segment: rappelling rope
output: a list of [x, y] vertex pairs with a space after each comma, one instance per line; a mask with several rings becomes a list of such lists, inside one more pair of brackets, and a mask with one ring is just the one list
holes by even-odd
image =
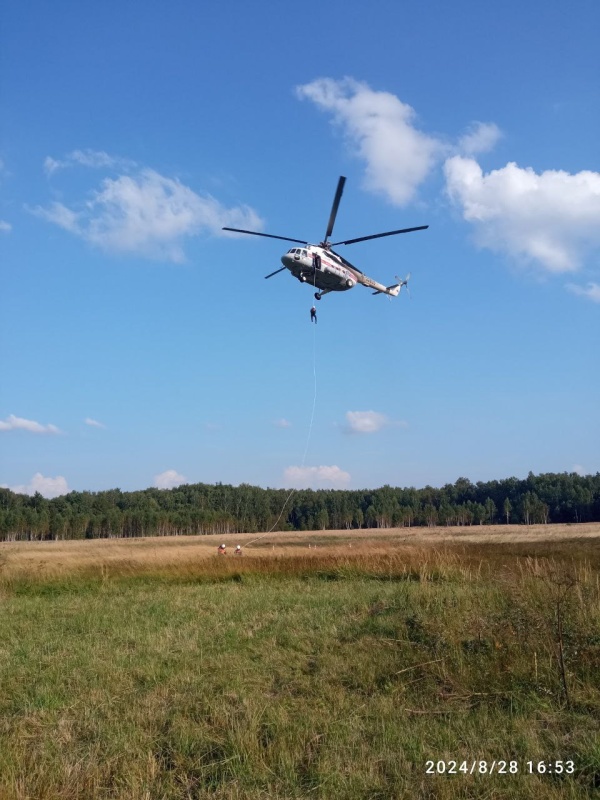
[[[314, 387], [312, 409], [306, 443], [300, 468], [304, 468], [310, 442], [313, 427], [316, 404], [317, 392], [316, 357], [316, 323], [313, 327], [313, 375]], [[293, 488], [285, 499], [279, 515], [270, 529], [266, 532], [246, 543], [243, 547], [247, 547], [257, 541], [273, 532], [283, 515], [284, 511], [293, 495], [299, 490], [297, 488]]]

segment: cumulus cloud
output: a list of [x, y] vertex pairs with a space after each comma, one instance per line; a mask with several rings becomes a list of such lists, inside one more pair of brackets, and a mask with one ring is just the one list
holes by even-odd
[[287, 486], [298, 488], [307, 488], [311, 487], [320, 488], [331, 487], [338, 488], [342, 488], [348, 485], [351, 479], [350, 473], [341, 470], [337, 465], [331, 466], [317, 466], [305, 467], [293, 466], [287, 467], [284, 471], [284, 480]]
[[373, 411], [346, 411], [347, 430], [353, 433], [375, 433], [390, 423], [386, 415]]
[[67, 482], [63, 476], [47, 477], [38, 472], [32, 478], [29, 484], [24, 485], [12, 486], [2, 485], [2, 488], [7, 488], [18, 494], [22, 494], [33, 495], [37, 492], [49, 499], [62, 495], [67, 494], [69, 490]]
[[495, 146], [502, 134], [498, 126], [494, 123], [473, 122], [469, 127], [466, 133], [459, 139], [458, 146], [459, 151], [465, 155], [470, 156], [491, 151]]
[[85, 424], [91, 427], [99, 428], [101, 429], [105, 429], [106, 427], [104, 424], [98, 421], [88, 417], [84, 420]]
[[284, 418], [280, 418], [282, 419], [278, 419], [273, 422], [274, 426], [281, 428], [287, 428], [291, 427], [291, 422]]
[[186, 477], [171, 469], [159, 474], [154, 477], [154, 486], [160, 489], [170, 489], [185, 483], [187, 482]]
[[[297, 97], [311, 101], [318, 108], [331, 115], [334, 124], [342, 130], [353, 151], [365, 164], [367, 188], [383, 195], [395, 205], [405, 205], [414, 198], [419, 186], [443, 162], [447, 195], [460, 210], [464, 219], [473, 226], [475, 242], [480, 246], [505, 254], [519, 263], [534, 266], [549, 274], [578, 271], [588, 254], [600, 246], [600, 173], [585, 170], [575, 174], [560, 170], [549, 170], [538, 173], [530, 167], [520, 167], [514, 162], [485, 174], [474, 156], [493, 149], [503, 134], [494, 122], [473, 122], [454, 143], [423, 131], [419, 126], [414, 109], [392, 93], [370, 89], [368, 84], [349, 78], [342, 79], [321, 78], [296, 88]], [[569, 289], [596, 302], [597, 283]]]
[[522, 168], [513, 163], [485, 174], [475, 159], [455, 156], [446, 161], [444, 169], [448, 196], [461, 210], [464, 219], [474, 225], [476, 242], [483, 247], [506, 253], [519, 260], [534, 264], [551, 273], [571, 272], [578, 269], [586, 252], [600, 245], [600, 173], [585, 171], [574, 174], [552, 169], [538, 174], [532, 168]]
[[52, 424], [43, 425], [35, 421], [17, 417], [11, 414], [4, 420], [0, 420], [0, 431], [23, 430], [37, 434], [57, 434], [61, 433], [60, 429], [56, 426]]
[[574, 465], [573, 466], [572, 471], [581, 476], [585, 476], [586, 472], [585, 468], [581, 465], [580, 464], [576, 464]]
[[367, 189], [383, 195], [395, 205], [404, 206], [412, 200], [419, 186], [428, 176], [446, 149], [442, 141], [419, 130], [414, 109], [391, 93], [373, 90], [365, 83], [349, 78], [339, 80], [321, 78], [296, 88], [297, 94], [301, 99], [308, 99], [322, 110], [331, 113], [335, 124], [340, 126], [357, 156], [365, 162], [366, 168], [365, 185]]
[[0, 232], [3, 233], [7, 233], [11, 232], [12, 228], [12, 225], [8, 222], [4, 220], [0, 220]]
[[375, 433], [387, 427], [407, 427], [406, 421], [398, 421], [392, 420], [382, 413], [370, 410], [371, 411], [350, 411], [346, 412], [346, 422], [344, 429], [346, 432], [354, 434], [368, 434]]
[[585, 287], [570, 283], [565, 286], [571, 292], [575, 294], [586, 298], [596, 303], [600, 303], [600, 284], [593, 282], [589, 282]]
[[[185, 260], [183, 244], [185, 240], [201, 234], [226, 235], [221, 230], [223, 226], [260, 229], [263, 223], [257, 213], [248, 206], [226, 207], [212, 196], [198, 194], [175, 178], [164, 176], [154, 170], [137, 168], [131, 172], [104, 178], [99, 186], [85, 201], [74, 206], [59, 202], [31, 209], [32, 213], [81, 238], [92, 245], [109, 252], [131, 254], [180, 262]], [[45, 170], [51, 174], [64, 166], [75, 162], [85, 166], [106, 167], [122, 166], [121, 162], [104, 153], [76, 150], [64, 163], [46, 159]]]

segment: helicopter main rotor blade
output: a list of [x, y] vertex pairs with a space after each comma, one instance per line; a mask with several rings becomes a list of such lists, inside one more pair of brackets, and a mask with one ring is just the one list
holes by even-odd
[[329, 246], [347, 245], [368, 240], [404, 233], [412, 232], [426, 229], [430, 226], [427, 225], [397, 230], [361, 237], [339, 242], [333, 243]]
[[232, 228], [228, 227], [223, 227], [222, 230], [241, 233], [282, 240], [302, 244], [306, 244], [308, 240], [304, 239], [297, 239], [274, 235], [264, 233]]
[[346, 179], [344, 176], [340, 176], [334, 198], [324, 242], [327, 242], [332, 233], [339, 205], [343, 191]]
[[285, 266], [265, 276], [265, 279], [267, 279], [287, 269]]

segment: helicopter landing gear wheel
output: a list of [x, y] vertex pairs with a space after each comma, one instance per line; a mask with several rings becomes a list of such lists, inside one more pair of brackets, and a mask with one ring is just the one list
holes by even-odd
[[316, 300], [321, 300], [321, 296], [322, 297], [321, 293], [317, 292], [314, 296]]

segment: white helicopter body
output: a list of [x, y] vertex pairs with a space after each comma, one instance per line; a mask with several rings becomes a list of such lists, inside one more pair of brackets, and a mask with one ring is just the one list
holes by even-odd
[[427, 225], [366, 236], [330, 244], [328, 240], [332, 233], [346, 177], [340, 176], [331, 212], [325, 240], [318, 245], [306, 243], [302, 240], [245, 230], [226, 227], [223, 230], [260, 236], [294, 242], [301, 246], [292, 247], [281, 257], [282, 267], [266, 276], [267, 279], [287, 268], [301, 283], [306, 283], [319, 290], [314, 295], [319, 301], [324, 294], [334, 291], [346, 291], [359, 284], [376, 290], [372, 294], [386, 294], [393, 297], [398, 296], [402, 287], [407, 285], [410, 274], [403, 280], [396, 276], [397, 283], [390, 286], [385, 286], [370, 278], [349, 262], [330, 248], [335, 245], [345, 245], [376, 238], [426, 229]]
[[292, 248], [281, 257], [281, 262], [300, 282], [309, 284], [320, 290], [317, 294], [321, 296], [331, 291], [346, 291], [353, 288], [359, 283], [378, 290], [376, 293], [385, 293], [396, 297], [400, 290], [402, 282], [389, 287], [384, 286], [369, 278], [347, 262], [339, 255], [326, 248], [308, 244], [303, 247]]

